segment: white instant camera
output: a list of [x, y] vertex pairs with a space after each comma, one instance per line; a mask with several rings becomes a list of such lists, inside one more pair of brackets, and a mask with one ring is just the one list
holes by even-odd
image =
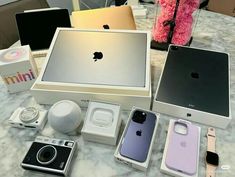
[[11, 116], [9, 120], [10, 125], [14, 127], [21, 128], [29, 128], [33, 129], [42, 130], [47, 120], [47, 110], [44, 110], [38, 109], [34, 107], [28, 107], [26, 108], [22, 107], [18, 107]]

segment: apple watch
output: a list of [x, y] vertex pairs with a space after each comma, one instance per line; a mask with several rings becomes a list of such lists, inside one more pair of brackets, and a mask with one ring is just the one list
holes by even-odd
[[206, 158], [206, 177], [215, 177], [215, 171], [219, 164], [219, 157], [215, 150], [215, 144], [216, 140], [215, 129], [211, 127], [209, 128], [208, 129], [207, 138], [208, 144]]

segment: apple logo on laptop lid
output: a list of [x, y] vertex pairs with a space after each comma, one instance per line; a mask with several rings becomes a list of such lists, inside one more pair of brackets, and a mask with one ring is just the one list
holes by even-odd
[[94, 54], [93, 59], [95, 63], [97, 60], [101, 60], [103, 57], [103, 53], [101, 52], [95, 52], [94, 51], [93, 56]]
[[106, 24], [102, 26], [104, 27], [102, 28], [106, 29], [110, 29], [109, 25], [107, 24]]

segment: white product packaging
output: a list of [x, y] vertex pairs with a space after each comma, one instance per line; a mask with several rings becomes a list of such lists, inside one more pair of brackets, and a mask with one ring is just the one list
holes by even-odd
[[27, 46], [24, 46], [0, 50], [0, 74], [9, 92], [9, 93], [13, 93], [22, 91], [29, 90], [35, 81], [38, 74], [37, 68], [35, 63], [32, 57], [31, 52], [29, 45], [25, 45]]
[[86, 116], [82, 130], [82, 133], [83, 139], [90, 141], [106, 144], [111, 145], [116, 145], [117, 140], [120, 127], [121, 126], [120, 105], [108, 103], [92, 101], [89, 104], [87, 111]]

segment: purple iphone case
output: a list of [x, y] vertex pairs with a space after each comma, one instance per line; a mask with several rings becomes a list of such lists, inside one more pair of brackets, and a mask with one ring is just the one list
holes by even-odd
[[[165, 163], [167, 167], [173, 170], [184, 173], [189, 175], [193, 175], [196, 173], [197, 169], [198, 146], [199, 131], [198, 127], [188, 122], [180, 120], [174, 122], [172, 127], [170, 131], [167, 133], [170, 133], [169, 142], [166, 157]], [[185, 134], [181, 134], [175, 131], [175, 125], [177, 124], [181, 124], [186, 126], [187, 128], [187, 133]]]
[[[139, 162], [143, 162], [146, 161], [153, 134], [157, 119], [156, 115], [154, 113], [138, 109], [136, 109], [136, 110], [132, 112], [131, 119], [128, 125], [127, 124], [128, 127], [123, 138], [122, 143], [122, 144], [119, 151], [121, 155]], [[135, 117], [135, 112], [139, 112], [138, 111], [146, 114], [146, 118], [144, 122], [140, 123], [133, 121], [134, 115]]]

